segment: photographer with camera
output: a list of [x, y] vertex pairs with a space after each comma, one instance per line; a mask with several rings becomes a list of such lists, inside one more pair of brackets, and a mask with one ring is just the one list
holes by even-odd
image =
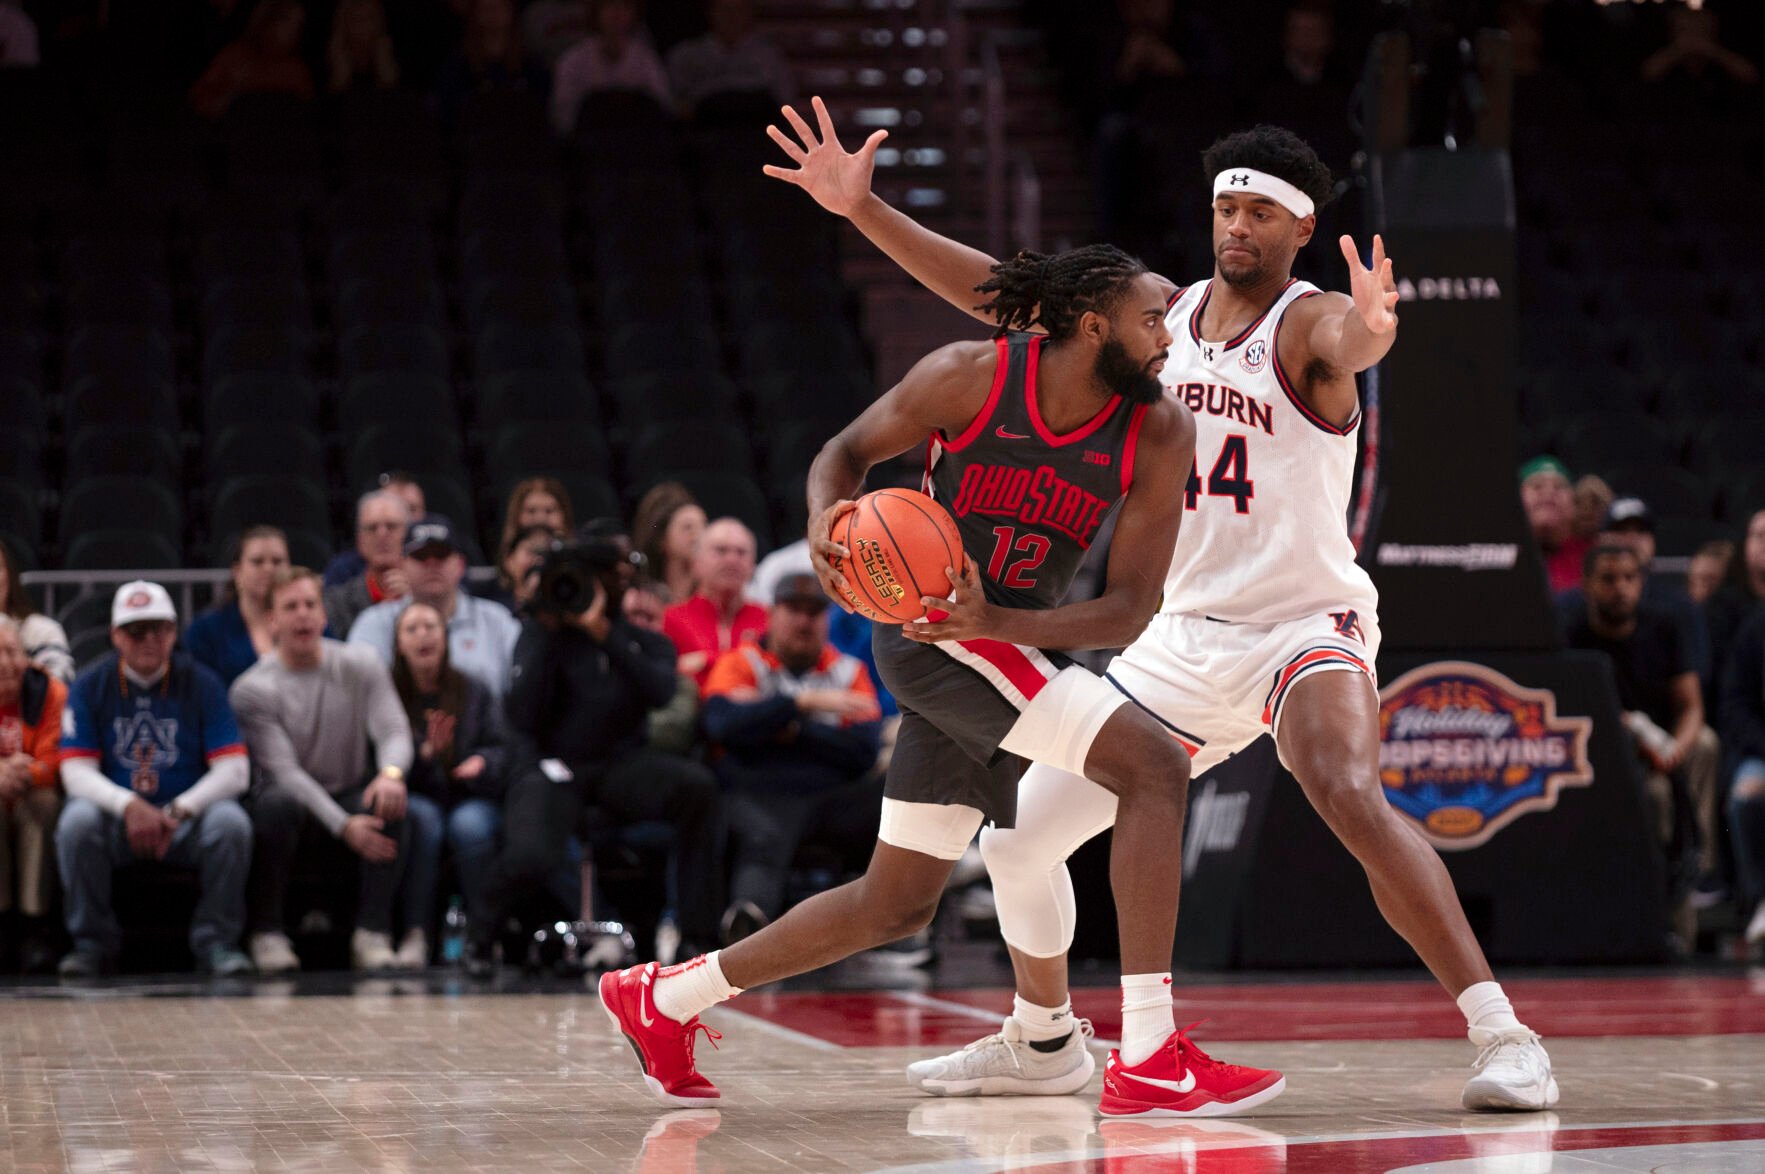
[[640, 563], [626, 536], [604, 521], [586, 526], [573, 541], [554, 543], [534, 571], [539, 580], [517, 641], [505, 710], [512, 741], [502, 854], [478, 907], [470, 910], [466, 970], [477, 978], [489, 974], [495, 934], [521, 897], [544, 887], [563, 861], [586, 808], [594, 807], [621, 823], [660, 819], [672, 825], [677, 839], [671, 863], [683, 938], [694, 943], [711, 942], [717, 928], [724, 828], [716, 779], [704, 765], [647, 746], [646, 715], [676, 695], [676, 650], [667, 638], [626, 621], [620, 605]]

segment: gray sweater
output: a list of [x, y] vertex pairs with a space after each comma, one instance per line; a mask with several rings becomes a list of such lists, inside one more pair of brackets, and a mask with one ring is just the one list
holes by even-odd
[[[389, 672], [372, 649], [323, 640], [319, 667], [309, 670], [290, 670], [275, 651], [266, 655], [233, 684], [229, 696], [254, 764], [269, 773], [276, 784], [290, 788], [333, 835], [340, 835], [349, 814], [333, 798], [362, 785], [377, 770], [390, 766], [409, 771], [413, 756], [412, 734]], [[375, 762], [369, 763], [368, 741], [372, 740]]]

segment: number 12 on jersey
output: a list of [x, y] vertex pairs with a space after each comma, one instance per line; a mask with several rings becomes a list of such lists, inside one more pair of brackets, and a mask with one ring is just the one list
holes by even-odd
[[[1043, 535], [1032, 533], [1017, 535], [1014, 527], [993, 527], [996, 543], [987, 567], [987, 576], [1003, 586], [1016, 589], [1030, 589], [1036, 586], [1035, 573], [1051, 550], [1051, 541]], [[1021, 556], [1007, 566], [1007, 559], [1014, 550]]]
[[[1218, 456], [1207, 478], [1205, 491], [1208, 496], [1233, 498], [1235, 514], [1248, 514], [1250, 501], [1254, 496], [1254, 482], [1248, 476], [1247, 438], [1242, 435], [1229, 435], [1225, 439]], [[1186, 510], [1196, 510], [1203, 487], [1198, 464], [1194, 464], [1184, 493], [1184, 506]]]

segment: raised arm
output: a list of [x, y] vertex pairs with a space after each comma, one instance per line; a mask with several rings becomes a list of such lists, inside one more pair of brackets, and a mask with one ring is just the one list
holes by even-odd
[[871, 188], [876, 150], [887, 137], [887, 130], [874, 131], [856, 152], [844, 151], [824, 102], [816, 96], [810, 101], [820, 129], [818, 134], [791, 105], [782, 107], [782, 114], [800, 139], [794, 139], [776, 126], [768, 126], [768, 133], [797, 168], [764, 165], [763, 173], [802, 188], [825, 209], [847, 219], [895, 263], [937, 295], [970, 315], [992, 324], [993, 315], [978, 309], [975, 288], [990, 277], [995, 258], [927, 229], [876, 196]]
[[1338, 242], [1349, 268], [1351, 296], [1333, 292], [1300, 299], [1290, 308], [1278, 340], [1279, 357], [1285, 370], [1301, 373], [1300, 395], [1313, 410], [1332, 424], [1347, 424], [1359, 408], [1353, 375], [1377, 364], [1395, 343], [1397, 320], [1395, 308], [1399, 298], [1391, 261], [1386, 257], [1381, 236], [1374, 235], [1371, 269], [1362, 264], [1351, 237], [1343, 235]]

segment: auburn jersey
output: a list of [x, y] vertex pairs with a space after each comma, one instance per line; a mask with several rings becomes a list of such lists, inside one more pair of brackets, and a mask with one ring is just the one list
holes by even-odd
[[1195, 461], [1184, 496], [1184, 518], [1166, 584], [1164, 611], [1246, 623], [1277, 623], [1348, 606], [1374, 615], [1378, 598], [1369, 575], [1357, 563], [1347, 527], [1360, 415], [1340, 427], [1320, 417], [1300, 399], [1294, 373], [1283, 369], [1276, 352], [1284, 314], [1295, 301], [1318, 294], [1315, 286], [1294, 279], [1264, 315], [1229, 340], [1204, 340], [1199, 328], [1214, 282], [1201, 282], [1178, 293], [1165, 321], [1174, 339], [1161, 379], [1168, 391], [1191, 409], [1196, 421]]

